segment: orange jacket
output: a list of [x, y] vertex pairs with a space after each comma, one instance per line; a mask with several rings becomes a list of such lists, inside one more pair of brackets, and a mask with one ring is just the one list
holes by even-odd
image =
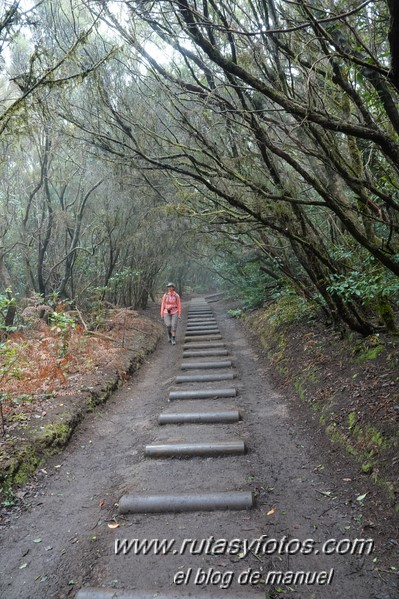
[[174, 314], [178, 313], [178, 317], [181, 317], [181, 303], [180, 296], [173, 290], [164, 294], [162, 298], [161, 309], [161, 318], [167, 313]]

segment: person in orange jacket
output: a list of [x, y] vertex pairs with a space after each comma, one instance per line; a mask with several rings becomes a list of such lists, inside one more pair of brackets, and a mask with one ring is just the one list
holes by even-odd
[[161, 311], [161, 317], [164, 321], [168, 334], [168, 340], [172, 345], [176, 345], [176, 333], [178, 321], [181, 317], [181, 302], [179, 294], [176, 292], [174, 284], [170, 282], [167, 286], [167, 292], [162, 296]]

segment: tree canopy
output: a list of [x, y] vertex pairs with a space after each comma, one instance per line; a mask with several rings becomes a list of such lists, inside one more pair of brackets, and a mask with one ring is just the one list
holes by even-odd
[[395, 327], [395, 310], [398, 299], [399, 251], [398, 241], [399, 91], [398, 9], [393, 1], [356, 1], [211, 0], [113, 1], [87, 0], [83, 3], [44, 0], [23, 13], [20, 2], [7, 2], [0, 19], [2, 62], [2, 110], [0, 114], [3, 188], [0, 197], [5, 217], [1, 230], [0, 269], [2, 284], [26, 295], [55, 293], [89, 303], [96, 296], [142, 307], [168, 274], [185, 286], [225, 285], [246, 298], [248, 305], [257, 305], [280, 294], [296, 294], [304, 303], [321, 308], [329, 322], [366, 334]]

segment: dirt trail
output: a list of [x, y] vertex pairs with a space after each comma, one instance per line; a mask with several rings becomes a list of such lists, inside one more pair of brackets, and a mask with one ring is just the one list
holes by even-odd
[[[285, 398], [271, 388], [263, 355], [251, 347], [239, 323], [226, 317], [224, 305], [218, 302], [212, 304], [226, 347], [230, 350], [238, 376], [234, 381], [239, 396], [218, 400], [218, 406], [240, 408], [244, 420], [234, 425], [194, 425], [158, 427], [158, 415], [171, 407], [167, 400], [169, 391], [176, 388], [173, 378], [181, 372], [184, 317], [178, 333], [178, 346], [172, 347], [164, 340], [148, 362], [100, 409], [87, 417], [64, 452], [49, 461], [31, 508], [14, 520], [0, 539], [0, 597], [4, 599], [59, 598], [74, 597], [80, 588], [93, 586], [168, 593], [178, 588], [183, 592], [208, 596], [224, 588], [226, 597], [238, 591], [249, 597], [291, 597], [307, 599], [350, 597], [354, 599], [393, 599], [398, 596], [397, 577], [389, 571], [390, 554], [377, 547], [371, 555], [323, 554], [322, 547], [328, 541], [327, 549], [333, 551], [334, 540], [372, 538], [372, 532], [360, 528], [361, 502], [355, 500], [363, 490], [352, 486], [343, 468], [340, 473], [334, 463], [320, 463], [307, 430], [298, 426]], [[256, 496], [256, 508], [246, 511], [118, 516], [116, 504], [123, 493], [187, 493], [250, 489]], [[220, 440], [244, 440], [248, 448], [247, 455], [213, 458], [169, 459], [153, 460], [144, 457], [144, 446], [165, 439], [197, 441], [216, 438]], [[169, 553], [164, 555], [115, 554], [115, 539], [165, 539], [174, 543]], [[270, 571], [325, 572], [332, 583], [300, 585], [278, 582], [266, 585], [262, 582]], [[245, 545], [238, 550], [232, 539], [253, 541], [252, 550], [247, 553]], [[259, 572], [257, 585], [245, 584], [247, 572]], [[296, 551], [307, 539], [306, 548], [314, 543], [314, 551], [307, 555]], [[384, 560], [385, 573], [376, 569], [376, 560]], [[201, 401], [201, 407], [215, 406], [214, 400]], [[342, 554], [349, 549], [349, 541], [340, 544]], [[188, 584], [173, 585], [176, 576]], [[196, 400], [184, 401], [184, 406], [195, 405]], [[118, 529], [109, 527], [115, 520], [119, 523]], [[337, 475], [342, 487], [335, 487]]]

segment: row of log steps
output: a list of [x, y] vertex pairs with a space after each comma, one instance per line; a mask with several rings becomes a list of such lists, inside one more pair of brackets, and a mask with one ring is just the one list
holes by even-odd
[[[229, 355], [212, 312], [208, 307], [196, 305], [189, 309], [183, 352], [182, 370], [206, 370], [211, 372], [177, 376], [175, 382], [180, 384], [199, 382], [203, 383], [234, 379], [233, 365], [231, 360], [215, 360], [187, 362], [187, 358], [224, 357]], [[248, 509], [253, 506], [253, 497], [251, 492], [225, 492], [193, 495], [157, 495], [149, 496], [127, 495], [122, 497], [119, 503], [119, 513], [199, 511]], [[168, 458], [223, 457], [246, 454], [247, 449], [245, 443], [241, 440], [193, 443], [188, 442], [174, 443], [170, 442], [150, 444], [145, 447], [144, 455], [149, 458], [161, 459]], [[158, 419], [158, 424], [164, 426], [170, 424], [232, 424], [240, 421], [241, 416], [238, 410], [219, 410], [183, 412], [163, 412]], [[217, 399], [227, 397], [234, 397], [238, 394], [236, 388], [222, 388], [170, 391], [168, 400], [203, 399]], [[224, 370], [220, 373], [213, 370]]]

